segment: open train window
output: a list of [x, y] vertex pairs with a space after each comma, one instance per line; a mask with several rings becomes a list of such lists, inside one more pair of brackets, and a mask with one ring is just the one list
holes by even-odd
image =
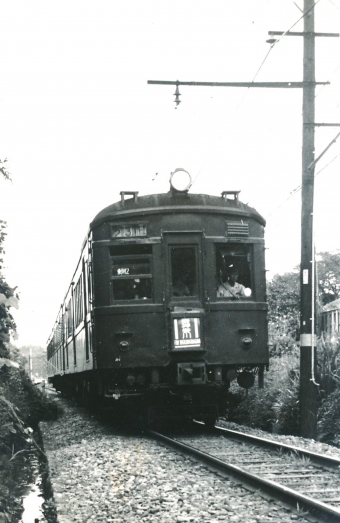
[[172, 297], [192, 297], [198, 295], [197, 280], [198, 282], [197, 273], [197, 254], [195, 246], [184, 246], [172, 246], [170, 251], [171, 269], [171, 291]]
[[152, 245], [123, 245], [121, 246], [115, 246], [110, 248], [111, 264], [112, 269], [111, 282], [111, 295], [113, 301], [120, 300], [146, 300], [152, 298]]
[[216, 286], [218, 298], [229, 298], [233, 299], [246, 298], [251, 298], [252, 294], [251, 267], [251, 249], [249, 245], [229, 244], [216, 245]]

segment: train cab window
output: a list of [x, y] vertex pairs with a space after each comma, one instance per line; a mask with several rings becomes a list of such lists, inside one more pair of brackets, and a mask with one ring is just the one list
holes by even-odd
[[171, 253], [170, 257], [171, 261], [171, 291], [172, 297], [197, 297], [198, 293], [197, 284], [197, 259], [196, 248], [193, 246], [173, 246], [171, 249]]
[[224, 298], [239, 299], [242, 298], [251, 298], [252, 294], [251, 269], [251, 251], [249, 245], [224, 244], [222, 245], [216, 245], [216, 278], [217, 298]]
[[152, 298], [152, 245], [126, 245], [111, 247], [110, 251], [112, 268], [111, 283], [111, 295], [113, 301], [120, 300], [146, 300]]

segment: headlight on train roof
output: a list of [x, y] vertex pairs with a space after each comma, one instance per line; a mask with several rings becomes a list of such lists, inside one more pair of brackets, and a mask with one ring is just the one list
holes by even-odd
[[172, 174], [171, 172], [170, 181], [171, 188], [178, 192], [187, 192], [191, 186], [192, 184], [192, 180], [191, 176], [188, 172], [181, 168], [177, 168]]

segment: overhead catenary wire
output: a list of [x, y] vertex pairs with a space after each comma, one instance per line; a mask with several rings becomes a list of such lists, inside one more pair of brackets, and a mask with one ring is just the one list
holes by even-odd
[[[252, 80], [252, 82], [254, 82], [263, 66], [267, 59], [271, 51], [282, 39], [285, 36], [311, 11], [315, 8], [315, 7], [320, 1], [321, 0], [316, 0], [314, 4], [305, 12], [302, 15], [296, 22], [285, 31], [284, 31], [282, 35], [272, 43], [271, 44], [269, 50], [266, 55]], [[242, 104], [242, 99], [241, 102]]]
[[299, 12], [303, 12], [303, 11], [295, 1], [293, 1], [294, 5], [301, 11]]
[[[275, 208], [265, 217], [266, 219], [276, 212], [276, 211], [284, 205], [297, 193], [302, 189], [301, 185], [300, 185], [294, 189], [290, 192], [288, 197], [280, 204]], [[321, 169], [315, 174], [315, 177], [321, 173], [323, 171], [340, 156], [339, 152], [336, 156]]]
[[331, 164], [334, 160], [340, 156], [340, 153], [338, 153], [331, 161], [326, 164], [323, 168], [318, 171], [315, 175], [316, 177], [319, 174]]
[[[282, 35], [271, 44], [269, 50], [263, 60], [255, 74], [251, 82], [254, 82], [265, 63], [270, 53], [274, 46], [278, 44], [286, 34], [298, 24], [310, 11], [314, 9], [316, 5], [320, 2], [320, 0], [316, 0], [313, 5], [307, 11], [303, 13], [299, 7], [297, 6], [302, 13], [302, 15], [285, 31], [284, 31]], [[217, 139], [211, 147], [209, 152], [201, 167], [196, 175], [193, 179], [192, 186], [193, 186], [197, 179], [200, 175], [202, 171], [204, 166], [207, 162], [211, 155], [213, 150], [222, 137], [223, 132]], [[240, 108], [249, 90], [249, 86], [246, 92], [239, 103], [236, 107], [236, 112]]]

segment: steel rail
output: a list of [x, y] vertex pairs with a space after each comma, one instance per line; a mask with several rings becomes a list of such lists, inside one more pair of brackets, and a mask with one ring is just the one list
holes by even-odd
[[289, 445], [281, 442], [260, 437], [225, 428], [223, 427], [215, 426], [213, 430], [228, 437], [250, 442], [269, 448], [274, 448], [281, 449], [286, 452], [293, 452], [305, 457], [310, 458], [310, 460], [323, 466], [327, 466], [332, 468], [336, 467], [340, 467], [340, 459], [321, 454], [294, 446]]
[[[265, 479], [242, 468], [231, 464], [180, 441], [169, 437], [152, 430], [148, 430], [148, 434], [165, 444], [192, 456], [202, 462], [214, 470], [229, 476], [233, 476], [257, 489], [262, 489], [265, 494], [269, 494], [276, 498], [287, 503], [295, 508], [297, 503], [300, 509], [312, 511], [313, 515], [322, 518], [327, 517], [327, 523], [340, 522], [340, 511], [334, 507], [320, 501], [317, 501], [312, 498], [283, 485], [273, 481]], [[319, 520], [324, 522], [324, 519]]]

